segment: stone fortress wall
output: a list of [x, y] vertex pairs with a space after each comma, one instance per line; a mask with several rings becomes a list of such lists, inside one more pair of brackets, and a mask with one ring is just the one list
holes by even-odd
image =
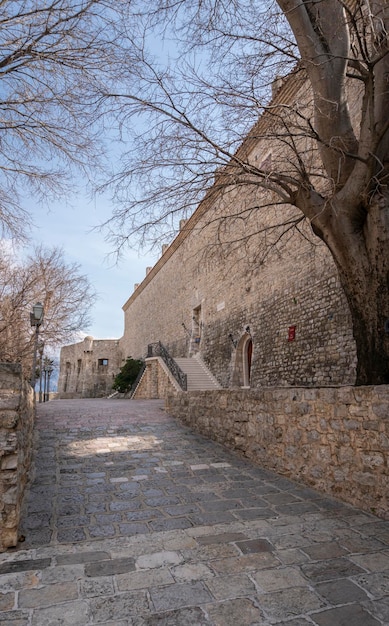
[[[352, 384], [355, 376], [355, 350], [348, 307], [338, 281], [332, 262], [323, 246], [315, 248], [295, 242], [297, 250], [290, 250], [279, 260], [251, 275], [237, 267], [229, 269], [223, 261], [201, 266], [201, 241], [196, 255], [189, 252], [191, 241], [185, 240], [163, 264], [156, 268], [152, 279], [133, 295], [125, 306], [125, 331], [120, 343], [122, 354], [136, 358], [145, 356], [148, 343], [161, 341], [173, 356], [189, 356], [199, 350], [209, 368], [223, 386], [244, 386], [243, 371], [244, 345], [250, 335], [252, 342], [252, 361], [250, 386], [287, 385], [319, 386], [329, 384]], [[294, 327], [294, 340], [289, 341], [289, 330]]]
[[[164, 246], [162, 256], [124, 305], [125, 329], [119, 345], [124, 356], [145, 357], [148, 343], [161, 341], [174, 357], [190, 356], [198, 352], [223, 387], [250, 387], [295, 385], [314, 386], [354, 384], [356, 355], [349, 311], [332, 258], [326, 247], [312, 233], [309, 225], [298, 221], [300, 214], [293, 209], [283, 206], [281, 215], [277, 198], [267, 191], [260, 196], [257, 185], [249, 179], [242, 185], [223, 184], [233, 163], [215, 175], [215, 184], [189, 220], [182, 223], [180, 232], [170, 246]], [[265, 114], [238, 151], [248, 163], [267, 164], [283, 159], [288, 169], [288, 155], [284, 140], [278, 142], [274, 119]], [[305, 80], [291, 77], [273, 100], [281, 105], [287, 101], [300, 101], [309, 107], [310, 98]], [[314, 151], [304, 139], [300, 151], [310, 163], [311, 172], [315, 169]], [[278, 224], [285, 219], [295, 221], [298, 228], [292, 228], [281, 238]], [[265, 208], [261, 210], [248, 210], [261, 202]]]
[[97, 340], [92, 337], [88, 336], [82, 342], [66, 346], [61, 349], [60, 362], [60, 372], [58, 384], [58, 398], [65, 398], [103, 397], [109, 395], [112, 391], [112, 383], [122, 364], [121, 359], [118, 340]]

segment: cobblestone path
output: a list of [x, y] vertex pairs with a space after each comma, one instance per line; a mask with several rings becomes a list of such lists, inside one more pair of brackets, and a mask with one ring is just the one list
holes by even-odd
[[92, 400], [60, 400], [38, 406], [35, 476], [26, 498], [23, 526], [24, 543], [0, 555], [0, 623], [14, 626], [268, 626], [275, 624], [286, 626], [381, 626], [389, 624], [389, 523], [259, 468], [189, 430], [164, 412], [160, 401]]

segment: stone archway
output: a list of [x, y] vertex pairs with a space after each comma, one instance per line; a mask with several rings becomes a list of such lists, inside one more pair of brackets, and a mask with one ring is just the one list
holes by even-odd
[[253, 344], [251, 336], [247, 336], [245, 340], [242, 351], [243, 353], [243, 387], [250, 387], [251, 374], [252, 358], [253, 348]]
[[236, 349], [235, 358], [235, 362], [232, 379], [232, 386], [237, 387], [250, 387], [251, 373], [252, 366], [253, 344], [252, 338], [250, 333], [246, 331], [239, 340]]

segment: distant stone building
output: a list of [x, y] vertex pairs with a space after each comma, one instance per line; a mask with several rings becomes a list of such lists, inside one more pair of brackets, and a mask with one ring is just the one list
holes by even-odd
[[[146, 358], [149, 344], [161, 342], [173, 358], [194, 357], [203, 361], [222, 387], [311, 386], [353, 384], [355, 380], [356, 352], [349, 309], [331, 256], [325, 245], [313, 235], [309, 225], [299, 221], [301, 216], [296, 209], [279, 205], [279, 200], [270, 190], [258, 200], [267, 208], [255, 211], [258, 187], [248, 174], [243, 184], [232, 185], [234, 161], [217, 173], [214, 184], [189, 220], [182, 221], [180, 231], [170, 245], [163, 246], [162, 255], [124, 304], [124, 333], [119, 342], [113, 343], [110, 364], [121, 364], [127, 357]], [[277, 138], [277, 124], [282, 115], [290, 114], [284, 105], [289, 102], [301, 102], [302, 111], [309, 106], [310, 95], [305, 78], [297, 74], [282, 83], [273, 99], [272, 113], [265, 113], [238, 150], [237, 158], [271, 173], [272, 163], [293, 163], [293, 154], [284, 154], [288, 149], [283, 137]], [[79, 386], [81, 379], [81, 368], [75, 364], [81, 357], [73, 354], [71, 345], [61, 359], [60, 393], [78, 387], [74, 370], [79, 370]], [[89, 365], [87, 382], [81, 384], [86, 394], [92, 389], [101, 390], [98, 361], [104, 357], [100, 347], [93, 357], [95, 370]], [[314, 152], [305, 138], [300, 140], [297, 133], [295, 142], [301, 141], [301, 155], [311, 160], [309, 168], [315, 170]], [[285, 220], [292, 225], [285, 232], [279, 224]]]
[[112, 383], [121, 366], [119, 340], [97, 340], [88, 335], [82, 342], [66, 346], [61, 349], [60, 360], [60, 373], [58, 383], [58, 397], [63, 398], [74, 398], [103, 397], [112, 392]]

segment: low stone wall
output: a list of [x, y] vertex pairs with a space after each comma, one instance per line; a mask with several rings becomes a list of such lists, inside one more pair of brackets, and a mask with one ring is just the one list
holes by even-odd
[[18, 529], [21, 504], [31, 462], [32, 449], [33, 427], [35, 412], [34, 396], [31, 386], [23, 379], [20, 365], [16, 364], [0, 363], [0, 552], [16, 544], [18, 539]]
[[261, 466], [306, 484], [384, 518], [389, 520], [389, 386], [372, 387], [306, 388], [264, 388], [260, 390], [226, 390], [183, 393], [168, 397], [166, 405], [169, 412], [204, 435], [240, 452]]
[[170, 373], [162, 358], [158, 357], [146, 358], [146, 368], [133, 396], [134, 399], [165, 399], [168, 395], [172, 394], [174, 395], [180, 391], [180, 388]]

